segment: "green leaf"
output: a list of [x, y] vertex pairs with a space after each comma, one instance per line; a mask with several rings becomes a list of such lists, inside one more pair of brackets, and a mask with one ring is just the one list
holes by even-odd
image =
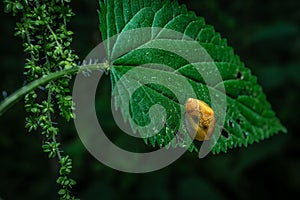
[[[116, 110], [120, 108], [124, 120], [129, 122], [134, 131], [138, 131], [143, 137], [148, 137], [144, 142], [160, 146], [166, 145], [187, 147], [189, 138], [185, 125], [180, 126], [184, 112], [185, 101], [194, 95], [187, 87], [183, 86], [180, 77], [184, 77], [195, 94], [195, 98], [199, 99], [212, 106], [216, 114], [217, 122], [215, 133], [222, 129], [222, 134], [215, 138], [215, 143], [212, 149], [213, 153], [226, 152], [228, 148], [244, 146], [263, 140], [281, 131], [286, 133], [286, 130], [280, 123], [267, 100], [257, 80], [234, 53], [233, 49], [227, 45], [226, 39], [222, 39], [219, 33], [215, 32], [213, 27], [205, 24], [204, 19], [196, 16], [193, 12], [187, 11], [185, 6], [172, 1], [146, 0], [108, 0], [104, 2], [100, 1], [100, 9], [99, 14], [102, 39], [106, 41], [107, 58], [111, 66], [111, 79]], [[153, 137], [154, 127], [152, 132], [148, 129], [139, 128], [151, 124], [153, 120], [164, 121], [163, 127]], [[155, 112], [156, 116], [151, 116], [151, 107], [157, 104], [165, 108], [163, 113]], [[214, 98], [225, 104], [222, 98], [226, 101], [225, 109], [220, 105], [213, 105]], [[166, 80], [163, 85], [157, 84], [153, 80], [160, 77]], [[195, 141], [189, 147], [189, 151], [196, 150], [199, 143]], [[178, 131], [183, 134], [175, 141], [171, 140]], [[197, 51], [195, 42], [204, 49]], [[222, 118], [222, 112], [226, 112], [224, 124]], [[138, 73], [128, 73], [136, 68]], [[222, 90], [222, 86], [226, 90], [226, 95]], [[206, 51], [210, 58], [204, 55]], [[172, 36], [173, 32], [180, 33]], [[215, 66], [218, 71], [213, 71]], [[219, 74], [222, 79], [217, 79]], [[143, 30], [141, 35], [139, 30]]]
[[22, 10], [23, 9], [23, 5], [19, 2], [17, 2], [16, 5], [15, 5], [18, 10]]

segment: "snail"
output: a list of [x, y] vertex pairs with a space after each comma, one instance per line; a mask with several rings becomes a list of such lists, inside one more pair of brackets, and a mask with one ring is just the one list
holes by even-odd
[[188, 133], [192, 135], [196, 134], [195, 139], [199, 141], [209, 140], [211, 137], [214, 131], [216, 122], [213, 109], [207, 104], [203, 101], [199, 100], [200, 99], [189, 98], [186, 103], [185, 110], [186, 108], [185, 117], [186, 125]]

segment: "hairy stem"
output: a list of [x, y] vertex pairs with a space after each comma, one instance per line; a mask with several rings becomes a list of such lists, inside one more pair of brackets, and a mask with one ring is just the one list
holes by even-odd
[[49, 74], [38, 79], [24, 86], [18, 90], [16, 91], [6, 98], [0, 103], [0, 116], [1, 116], [10, 108], [20, 100], [21, 100], [24, 95], [40, 86], [41, 86], [51, 81], [59, 78], [65, 75], [75, 73], [78, 71], [87, 70], [100, 69], [104, 70], [108, 69], [108, 67], [107, 63], [100, 63], [102, 64], [89, 65], [83, 66], [85, 67], [78, 66]]

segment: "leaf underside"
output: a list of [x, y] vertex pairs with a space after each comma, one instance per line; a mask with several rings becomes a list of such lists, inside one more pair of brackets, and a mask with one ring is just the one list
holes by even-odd
[[[191, 63], [172, 53], [158, 49], [148, 48], [144, 45], [154, 44], [160, 33], [153, 31], [150, 36], [136, 39], [136, 47], [125, 53], [117, 56], [113, 55], [117, 47], [131, 45], [126, 42], [122, 43], [121, 39], [112, 44], [107, 44], [107, 51], [108, 59], [112, 66], [110, 75], [113, 89], [123, 75], [138, 66], [149, 63], [163, 64], [174, 69], [188, 80], [198, 98], [210, 104], [208, 88], [218, 90], [218, 85], [223, 84], [225, 88], [227, 105], [225, 123], [218, 126], [223, 127], [222, 133], [212, 150], [213, 153], [226, 152], [228, 148], [244, 146], [263, 140], [281, 131], [286, 133], [286, 129], [282, 126], [272, 110], [260, 85], [257, 84], [257, 80], [234, 53], [232, 48], [227, 45], [226, 39], [222, 39], [219, 33], [215, 32], [213, 27], [205, 24], [204, 19], [187, 10], [185, 6], [172, 1], [148, 0], [108, 0], [104, 2], [100, 1], [100, 9], [99, 13], [100, 23], [100, 29], [103, 41], [126, 31], [146, 27], [154, 27], [170, 29], [181, 33], [197, 41], [208, 53], [217, 67], [222, 78], [222, 82], [217, 82], [207, 85], [199, 74], [195, 71], [194, 66], [209, 70], [211, 63], [206, 60], [195, 63]], [[149, 110], [153, 105], [158, 104], [165, 108], [167, 116], [164, 127], [155, 135], [144, 140], [152, 145], [164, 146], [170, 142], [179, 128], [178, 123], [181, 117], [180, 104], [173, 93], [165, 87], [154, 84], [146, 84], [135, 91], [130, 98], [130, 113], [123, 111], [124, 95], [128, 87], [126, 83], [117, 87], [117, 93], [114, 97], [116, 109], [121, 109], [125, 122], [130, 118], [137, 124], [143, 126], [150, 123]], [[156, 69], [146, 69], [141, 71], [140, 76], [155, 72], [167, 78], [174, 74], [168, 70]], [[163, 37], [160, 37], [161, 41], [166, 42], [170, 45], [180, 45], [189, 51], [189, 42], [179, 38], [163, 41]], [[182, 135], [182, 139], [170, 144], [174, 147], [185, 146], [186, 137]], [[195, 141], [189, 148], [190, 151], [197, 150]], [[140, 133], [146, 135], [152, 133]]]

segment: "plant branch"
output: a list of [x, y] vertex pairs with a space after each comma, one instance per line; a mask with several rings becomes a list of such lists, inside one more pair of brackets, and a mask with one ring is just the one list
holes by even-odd
[[6, 111], [19, 101], [24, 95], [40, 86], [41, 86], [51, 81], [59, 78], [65, 75], [71, 74], [80, 71], [98, 69], [106, 70], [108, 67], [107, 63], [103, 63], [99, 64], [91, 65], [82, 66], [84, 67], [78, 66], [68, 69], [67, 69], [49, 74], [38, 79], [24, 86], [3, 100], [0, 104], [0, 116], [2, 116], [5, 112]]

